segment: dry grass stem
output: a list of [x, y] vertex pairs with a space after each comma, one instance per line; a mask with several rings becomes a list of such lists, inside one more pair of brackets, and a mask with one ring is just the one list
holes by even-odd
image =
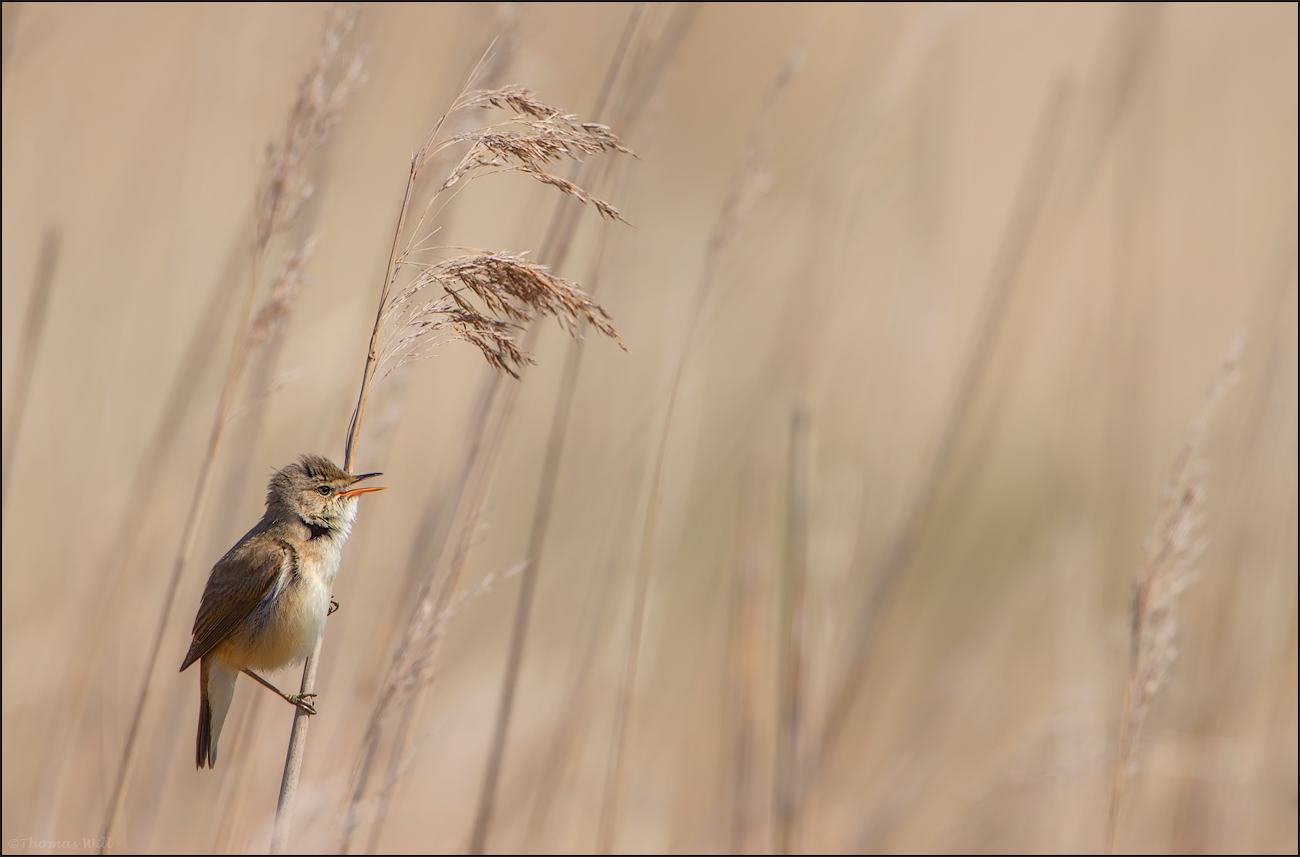
[[[486, 500], [505, 433], [510, 421], [518, 387], [510, 386], [499, 389], [502, 372], [498, 369], [484, 385], [470, 435], [470, 448], [454, 506], [457, 522], [450, 529], [461, 533], [458, 547], [443, 550], [441, 560], [428, 563], [427, 576], [417, 608], [427, 619], [428, 598], [442, 606], [454, 595], [471, 546], [474, 528]], [[392, 789], [398, 780], [391, 771], [406, 740], [413, 707], [426, 680], [409, 683], [403, 698], [403, 714], [395, 731], [385, 792], [380, 798], [369, 849], [374, 850], [385, 819]], [[348, 813], [345, 819], [343, 845], [345, 851], [356, 824], [356, 809], [360, 806], [382, 726], [376, 719], [381, 715], [388, 717], [387, 702], [380, 701], [368, 727]], [[557, 208], [542, 248], [541, 256], [558, 264], [565, 257], [578, 221], [566, 204], [572, 197], [566, 195]], [[394, 662], [399, 662], [412, 644], [428, 648], [427, 662], [432, 663], [432, 654], [441, 638], [441, 629], [430, 630], [416, 615], [409, 625]], [[529, 327], [527, 340], [519, 352], [525, 358], [516, 368], [527, 362], [528, 342], [535, 338], [538, 327]], [[586, 162], [574, 160], [570, 175], [576, 179]], [[485, 340], [495, 345], [500, 339], [480, 330]], [[600, 112], [609, 89], [607, 85], [595, 109]], [[466, 491], [471, 474], [476, 474], [473, 491]], [[496, 409], [490, 407], [500, 391]], [[443, 125], [440, 119], [435, 131]]]
[[1007, 379], [993, 372], [993, 352], [1000, 347], [1011, 305], [1021, 299], [1017, 286], [1029, 253], [1063, 256], [1065, 244], [1073, 237], [1086, 197], [1096, 187], [1095, 175], [1128, 103], [1134, 77], [1153, 58], [1143, 34], [1149, 32], [1152, 11], [1132, 6], [1122, 11], [1107, 44], [1076, 98], [1075, 88], [1062, 79], [1044, 113], [1024, 171], [1007, 231], [1003, 234], [973, 336], [943, 422], [943, 429], [902, 522], [879, 555], [866, 596], [854, 620], [847, 665], [832, 694], [817, 751], [810, 755], [807, 779], [810, 789], [819, 777], [821, 761], [832, 757], [855, 701], [866, 680], [876, 639], [892, 598], [921, 545], [943, 489], [951, 480], [960, 442], [977, 448], [987, 443], [987, 430], [971, 426], [978, 396], [995, 401], [1004, 394]]
[[166, 471], [168, 457], [199, 387], [199, 380], [213, 357], [213, 346], [232, 307], [226, 295], [240, 280], [249, 262], [244, 236], [250, 231], [249, 223], [235, 233], [240, 237], [227, 255], [227, 265], [215, 281], [197, 329], [193, 332], [152, 433], [134, 473], [122, 507], [126, 510], [95, 574], [96, 588], [91, 602], [102, 607], [92, 612], [92, 619], [81, 625], [68, 665], [68, 674], [63, 683], [74, 700], [50, 725], [43, 766], [54, 778], [42, 801], [46, 814], [38, 828], [55, 827], [73, 756], [68, 747], [83, 730], [97, 671], [101, 669], [105, 635], [115, 612], [108, 608], [118, 589], [146, 522], [150, 502], [158, 496], [158, 483]]
[[778, 855], [798, 852], [802, 804], [800, 751], [806, 677], [805, 609], [811, 506], [811, 459], [809, 418], [805, 411], [797, 409], [791, 417], [785, 574], [780, 629], [781, 640], [780, 655], [781, 666], [775, 772], [773, 790], [774, 847]]
[[[475, 344], [494, 368], [515, 377], [530, 357], [515, 342], [513, 331], [542, 315], [553, 315], [574, 336], [581, 321], [618, 340], [607, 313], [572, 284], [516, 254], [471, 252], [430, 264], [423, 257], [440, 249], [428, 246], [435, 231], [425, 227], [447, 189], [497, 171], [521, 171], [540, 177], [542, 164], [610, 151], [627, 152], [606, 126], [577, 123], [576, 118], [541, 103], [517, 87], [468, 92], [487, 59], [486, 55], [448, 112], [440, 117], [412, 161], [384, 278], [359, 392], [345, 442], [344, 470], [352, 469], [370, 390], [380, 366], [417, 357], [439, 343], [438, 334]], [[400, 644], [363, 741], [362, 760], [354, 775], [351, 803], [354, 808], [364, 801], [365, 785], [379, 740], [395, 698], [401, 696], [402, 721], [389, 756], [399, 764], [416, 695], [429, 680], [431, 666], [450, 603], [455, 597], [469, 542], [463, 537], [440, 586], [427, 585]], [[281, 851], [287, 844], [289, 810], [296, 790], [308, 720], [298, 711], [290, 741], [272, 849]], [[407, 222], [421, 185], [424, 170], [445, 148], [468, 141], [470, 150], [430, 196], [414, 226]], [[450, 115], [471, 107], [505, 107], [517, 113], [512, 120], [475, 131], [439, 136]], [[303, 693], [311, 692], [321, 645], [320, 640], [304, 667]], [[346, 851], [356, 825], [354, 809], [347, 811], [342, 845]], [[568, 194], [588, 203], [595, 198], [568, 190]], [[403, 287], [396, 286], [407, 270], [413, 275]], [[491, 482], [480, 475], [478, 494]], [[617, 212], [602, 202], [601, 213]], [[484, 151], [496, 151], [494, 158], [483, 156]], [[397, 251], [405, 236], [405, 250]], [[466, 536], [474, 532], [467, 522]]]
[[733, 241], [769, 183], [766, 174], [766, 128], [769, 115], [776, 98], [792, 77], [794, 62], [788, 62], [780, 72], [763, 101], [718, 218], [712, 230], [693, 295], [692, 310], [677, 361], [658, 438], [647, 502], [633, 596], [632, 621], [624, 654], [597, 836], [597, 851], [603, 854], [612, 853], [616, 838], [622, 785], [625, 749], [638, 668], [645, 608], [654, 561], [654, 550], [664, 461], [676, 403], [698, 323], [702, 316], [722, 256]]
[[811, 789], [819, 776], [821, 761], [831, 757], [865, 678], [887, 604], [913, 560], [950, 473], [973, 406], [984, 382], [1016, 290], [1019, 274], [1038, 227], [1060, 151], [1069, 103], [1069, 89], [1062, 81], [1054, 87], [1043, 110], [1010, 217], [1002, 238], [975, 331], [959, 376], [938, 443], [901, 524], [885, 548], [855, 621], [847, 667], [832, 693], [816, 751], [810, 755], [804, 781]]
[[[493, 457], [488, 447], [488, 425], [504, 374], [489, 365], [481, 377], [467, 429], [457, 477], [445, 489], [439, 486], [432, 489], [410, 550], [404, 580], [394, 603], [396, 611], [407, 619], [391, 628], [399, 637], [398, 652], [403, 651], [411, 618], [424, 597], [430, 581], [442, 579], [450, 544], [458, 524], [464, 526], [475, 476], [481, 473]], [[349, 785], [349, 797], [342, 821], [337, 850], [348, 854], [364, 808], [373, 809], [371, 851], [376, 847], [406, 756], [400, 753], [399, 740], [394, 737], [389, 770], [381, 782], [379, 795], [370, 799], [366, 795], [383, 732], [378, 716], [382, 713], [377, 707], [371, 711]], [[482, 52], [485, 56], [469, 78], [480, 77], [488, 88], [499, 87], [511, 70], [516, 52], [519, 16], [510, 7], [498, 6], [493, 27], [498, 31]], [[463, 111], [451, 121], [454, 127], [467, 131], [473, 114]], [[408, 712], [403, 713], [397, 734], [407, 735]], [[435, 165], [439, 171], [452, 169], [449, 157], [448, 162]], [[443, 217], [454, 202], [454, 198], [441, 208]], [[382, 653], [394, 647], [386, 643], [375, 651]], [[376, 664], [372, 672], [379, 674], [385, 668]]]
[[18, 438], [26, 410], [27, 397], [45, 324], [50, 294], [61, 243], [61, 234], [57, 228], [48, 228], [43, 238], [34, 281], [22, 330], [22, 335], [3, 429], [3, 458], [0, 493], [0, 524], [4, 519]]
[[757, 708], [759, 696], [757, 689], [764, 662], [762, 616], [760, 604], [764, 571], [757, 548], [757, 481], [752, 470], [747, 473], [740, 490], [740, 511], [733, 551], [732, 592], [729, 602], [724, 735], [728, 745], [725, 763], [729, 771], [723, 782], [730, 813], [727, 847], [732, 854], [754, 853], [752, 834], [761, 816], [756, 805], [759, 748]]
[[[4, 5], [5, 243], [3, 322], [4, 802], [6, 853], [98, 848], [121, 853], [468, 853], [1052, 853], [1057, 852], [1294, 853], [1297, 688], [1296, 5], [1062, 4], [489, 4]], [[194, 671], [174, 672], [209, 568], [261, 515], [263, 472], [305, 451], [321, 452], [392, 489], [360, 503], [308, 657], [264, 677], [283, 692], [321, 694], [309, 720], [244, 677], [223, 711], [221, 766], [193, 773]], [[1214, 377], [1237, 330], [1251, 330], [1235, 384]], [[48, 271], [41, 242], [56, 224], [63, 241]]]
[[[416, 596], [422, 573], [435, 562], [446, 539], [451, 515], [446, 511], [457, 507], [473, 473], [481, 438], [481, 429], [467, 432], [467, 445], [457, 459], [462, 465], [450, 491], [443, 484], [432, 488], [408, 556], [403, 583], [393, 595], [398, 612], [407, 613]], [[478, 74], [486, 87], [500, 86], [509, 75], [517, 48], [519, 15], [517, 9], [509, 5], [499, 5], [491, 9], [480, 7], [479, 11], [488, 30], [493, 33], [473, 55], [480, 58], [485, 52], [488, 56], [481, 61]], [[483, 378], [469, 422], [470, 426], [483, 426], [502, 373], [489, 367]], [[395, 392], [390, 387], [388, 415], [395, 415], [400, 411], [409, 388], [410, 375], [404, 374], [395, 379]], [[462, 111], [451, 123], [457, 132], [468, 130], [474, 114]], [[437, 174], [450, 170], [454, 161], [449, 152], [444, 152], [445, 158], [429, 167]], [[400, 631], [399, 624], [388, 628], [390, 638], [375, 649], [379, 656], [390, 647], [391, 637]], [[442, 207], [441, 220], [448, 220], [454, 210], [454, 199]], [[377, 662], [372, 671], [378, 674], [383, 668]], [[382, 427], [375, 435], [383, 437]]]
[[644, 469], [640, 462], [635, 462], [626, 482], [634, 489], [624, 493], [618, 510], [612, 518], [600, 562], [594, 571], [595, 581], [587, 599], [577, 631], [574, 648], [579, 656], [571, 663], [565, 683], [564, 706], [558, 717], [559, 727], [553, 730], [532, 786], [534, 800], [527, 823], [525, 840], [540, 854], [552, 810], [564, 791], [560, 786], [567, 766], [572, 764], [572, 751], [583, 735], [595, 697], [591, 690], [598, 677], [598, 658], [603, 650], [600, 645], [606, 634], [621, 544], [620, 539], [630, 526], [635, 512], [636, 483]]
[[1116, 853], [1118, 829], [1129, 785], [1135, 773], [1142, 728], [1152, 700], [1165, 681], [1176, 654], [1173, 640], [1177, 627], [1177, 596], [1195, 580], [1193, 564], [1204, 548], [1204, 539], [1200, 536], [1205, 489], [1205, 465], [1200, 456], [1213, 412], [1235, 380], [1245, 337], [1238, 337], [1225, 355], [1205, 395], [1200, 411], [1190, 426], [1163, 492], [1154, 527], [1145, 541], [1143, 562], [1136, 577], [1131, 617], [1129, 676], [1125, 688], [1106, 833], [1107, 853]]
[[101, 831], [101, 850], [107, 850], [121, 809], [134, 760], [136, 741], [153, 674], [183, 570], [196, 542], [207, 486], [229, 413], [249, 358], [252, 339], [251, 317], [253, 300], [271, 242], [290, 227], [312, 189], [306, 179], [306, 162], [326, 140], [350, 91], [360, 81], [361, 67], [355, 59], [332, 87], [326, 80], [336, 67], [340, 42], [354, 24], [357, 11], [355, 6], [333, 6], [314, 65], [301, 82], [280, 147], [268, 149], [268, 161], [264, 169], [265, 180], [257, 196], [252, 272], [244, 295], [235, 340], [204, 457], [184, 523], [180, 543], [162, 604], [153, 643], [145, 665], [143, 679]]
[[[574, 337], [569, 346], [552, 419], [529, 535], [526, 572], [519, 593], [499, 700], [493, 737], [489, 749], [470, 847], [471, 854], [486, 852], [499, 797], [500, 779], [529, 629], [564, 446], [583, 353], [581, 338]], [[612, 99], [617, 126], [629, 131], [636, 127], [648, 98], [693, 19], [693, 11], [685, 16], [686, 26], [672, 29], [668, 38], [655, 39], [654, 15], [645, 4], [636, 4], [630, 12], [595, 108], [598, 117]], [[580, 715], [572, 709], [564, 719], [546, 755], [541, 781], [546, 782], [547, 771], [559, 771]], [[530, 813], [528, 842], [535, 842], [534, 832], [543, 823], [551, 805], [549, 789], [543, 788]], [[598, 633], [594, 628], [587, 640], [576, 683], [585, 689], [593, 659]], [[598, 270], [605, 257], [607, 232], [601, 232], [599, 248], [593, 257]], [[609, 582], [602, 577], [600, 589], [602, 601]], [[563, 209], [555, 224], [559, 229], [565, 219]], [[681, 17], [668, 12], [665, 19], [670, 22]], [[595, 272], [589, 279], [594, 291], [597, 280]], [[620, 88], [617, 97], [610, 98], [617, 84]], [[603, 174], [592, 181], [604, 180]]]

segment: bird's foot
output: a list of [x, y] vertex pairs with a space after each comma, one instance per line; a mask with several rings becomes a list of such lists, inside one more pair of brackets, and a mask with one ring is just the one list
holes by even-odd
[[296, 706], [305, 713], [310, 716], [318, 714], [311, 700], [317, 697], [317, 693], [307, 693], [294, 695], [285, 694], [284, 698], [292, 704]]

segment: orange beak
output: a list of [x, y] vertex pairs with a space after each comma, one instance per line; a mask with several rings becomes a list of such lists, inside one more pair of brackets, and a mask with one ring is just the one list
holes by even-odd
[[[362, 494], [376, 492], [386, 490], [386, 487], [362, 487], [360, 488], [351, 488], [338, 494], [339, 498], [358, 496]], [[382, 475], [382, 473], [369, 473], [354, 477], [352, 485], [365, 480]]]

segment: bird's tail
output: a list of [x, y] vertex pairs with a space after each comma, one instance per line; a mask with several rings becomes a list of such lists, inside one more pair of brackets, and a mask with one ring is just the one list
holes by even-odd
[[201, 700], [196, 745], [196, 766], [199, 770], [205, 767], [214, 768], [217, 756], [217, 743], [230, 705], [238, 672], [230, 669], [210, 654], [201, 659]]

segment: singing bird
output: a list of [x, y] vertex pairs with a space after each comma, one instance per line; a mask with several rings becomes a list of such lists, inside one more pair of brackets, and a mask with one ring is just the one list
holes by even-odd
[[236, 680], [241, 671], [309, 714], [316, 713], [311, 700], [316, 694], [284, 694], [252, 670], [275, 671], [308, 657], [324, 629], [326, 618], [336, 607], [331, 594], [343, 550], [357, 513], [357, 497], [384, 488], [355, 486], [382, 473], [351, 475], [320, 455], [306, 455], [275, 473], [269, 483], [264, 516], [211, 570], [192, 630], [193, 640], [181, 668], [182, 672], [199, 660], [201, 701], [196, 746], [196, 768], [215, 767], [218, 739], [232, 699]]

